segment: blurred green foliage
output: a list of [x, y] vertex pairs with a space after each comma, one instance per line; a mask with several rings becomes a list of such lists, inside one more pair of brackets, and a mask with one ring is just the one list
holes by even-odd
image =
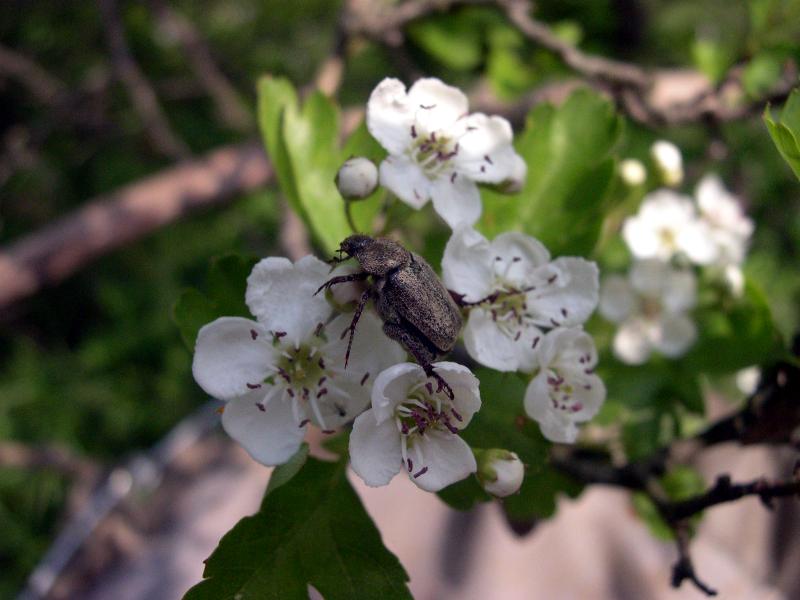
[[[101, 463], [114, 464], [130, 451], [150, 445], [205, 398], [191, 380], [189, 347], [198, 328], [214, 315], [241, 313], [241, 276], [249, 263], [223, 257], [208, 270], [209, 258], [237, 254], [258, 257], [278, 253], [279, 194], [272, 190], [237, 199], [232, 205], [178, 223], [91, 265], [65, 282], [21, 304], [0, 319], [0, 440], [59, 443]], [[613, 175], [617, 158], [635, 157], [647, 163], [647, 148], [659, 136], [676, 142], [684, 153], [689, 183], [714, 170], [746, 203], [758, 226], [745, 270], [749, 283], [745, 297], [738, 306], [703, 306], [709, 327], [695, 355], [677, 363], [654, 362], [640, 369], [625, 368], [604, 355], [600, 369], [609, 387], [609, 399], [597, 422], [620, 424], [623, 447], [629, 457], [642, 456], [699, 425], [704, 380], [697, 378], [695, 360], [720, 373], [769, 358], [778, 346], [775, 329], [786, 338], [800, 327], [800, 188], [760, 119], [651, 131], [617, 117], [608, 101], [581, 93], [559, 108], [540, 106], [529, 115], [529, 129], [516, 142], [531, 167], [528, 185], [519, 197], [483, 193], [491, 235], [511, 224], [541, 237], [555, 254], [596, 252], [608, 267], [625, 268], [625, 253], [603, 238], [602, 214], [634, 210], [642, 195], [623, 189]], [[78, 127], [65, 115], [42, 106], [13, 80], [0, 78], [0, 140], [22, 139], [27, 150], [8, 175], [0, 178], [0, 242], [6, 244], [93, 198], [168, 165], [151, 148], [123, 87], [112, 78], [101, 20], [93, 3], [44, 2], [0, 4], [0, 43], [35, 59], [77, 95], [86, 114]], [[339, 3], [320, 0], [289, 2], [242, 0], [191, 2], [170, 2], [202, 32], [218, 63], [258, 119], [287, 201], [307, 218], [322, 253], [331, 251], [349, 231], [331, 181], [340, 160], [358, 152], [379, 160], [383, 153], [361, 126], [342, 147], [338, 138], [339, 106], [318, 94], [299, 104], [294, 91], [307, 84], [332, 45]], [[787, 58], [800, 59], [800, 3], [795, 0], [686, 0], [548, 1], [537, 2], [537, 17], [551, 25], [558, 35], [584, 49], [649, 65], [696, 67], [716, 81], [734, 64], [744, 62], [745, 91], [756, 98], [776, 80]], [[363, 105], [372, 87], [385, 75], [403, 76], [403, 60], [412, 60], [418, 70], [466, 87], [482, 77], [498, 97], [513, 100], [536, 86], [571, 74], [557, 59], [526, 41], [495, 10], [470, 7], [415, 23], [408, 32], [405, 57], [365, 40], [350, 43], [339, 103]], [[219, 123], [209, 98], [193, 78], [181, 49], [144, 3], [120, 3], [132, 51], [157, 92], [173, 129], [197, 153], [246, 137]], [[0, 597], [11, 597], [49, 544], [60, 520], [70, 483], [59, 475], [0, 470]], [[576, 495], [581, 489], [545, 466], [547, 444], [529, 421], [498, 440], [498, 427], [520, 412], [524, 382], [481, 372], [486, 405], [464, 437], [477, 446], [513, 445], [530, 466], [523, 491], [504, 503], [510, 516], [521, 520], [551, 515], [558, 494]], [[437, 266], [448, 234], [429, 207], [417, 212], [377, 196], [353, 206], [355, 222], [366, 230], [381, 217], [386, 232], [401, 222], [404, 241]], [[444, 491], [442, 497], [460, 509], [487, 498], [471, 480]], [[696, 477], [676, 474], [676, 497], [698, 488]], [[611, 328], [597, 319], [588, 325], [602, 347], [610, 338]], [[782, 133], [775, 142], [794, 167], [787, 136]], [[776, 123], [770, 129], [786, 128], [798, 139], [798, 127]], [[239, 284], [220, 285], [232, 273]], [[171, 320], [174, 305], [180, 329]]]

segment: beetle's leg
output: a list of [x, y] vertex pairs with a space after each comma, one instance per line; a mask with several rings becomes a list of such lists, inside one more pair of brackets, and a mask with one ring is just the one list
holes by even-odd
[[341, 283], [353, 281], [363, 281], [369, 277], [369, 273], [365, 272], [357, 273], [348, 275], [336, 276], [327, 281], [317, 289], [314, 295], [316, 295], [324, 289], [327, 289], [334, 285]]
[[[501, 296], [501, 292], [495, 292], [477, 301], [464, 301], [464, 295], [448, 289], [450, 295], [459, 307], [472, 307], [487, 303], [493, 303]], [[503, 293], [504, 297], [522, 294], [536, 290], [535, 286], [531, 286], [523, 289]]]
[[425, 343], [402, 326], [391, 322], [385, 322], [383, 328], [384, 333], [390, 338], [400, 343], [414, 358], [423, 369], [428, 377], [435, 379], [437, 382], [437, 391], [444, 390], [448, 397], [453, 400], [454, 396], [453, 390], [444, 378], [433, 370], [432, 363], [440, 354], [432, 351]]
[[371, 290], [367, 289], [363, 293], [360, 299], [352, 320], [348, 328], [344, 330], [341, 337], [343, 338], [349, 330], [350, 335], [345, 356], [345, 369], [348, 363], [355, 331], [358, 322], [365, 306], [371, 295]]

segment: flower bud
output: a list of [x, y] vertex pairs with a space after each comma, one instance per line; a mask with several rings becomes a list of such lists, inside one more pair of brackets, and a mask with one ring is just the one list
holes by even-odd
[[624, 159], [619, 166], [619, 173], [621, 178], [625, 184], [631, 187], [636, 187], [641, 185], [646, 181], [647, 173], [645, 168], [641, 161], [634, 159]]
[[477, 450], [476, 455], [478, 465], [477, 476], [480, 483], [487, 492], [497, 497], [506, 497], [518, 491], [524, 478], [524, 465], [515, 453], [503, 449]]
[[677, 186], [682, 182], [684, 174], [683, 169], [682, 156], [677, 146], [670, 142], [663, 140], [659, 140], [653, 144], [650, 150], [651, 155], [657, 169], [664, 183], [669, 186]]
[[362, 157], [354, 157], [346, 160], [337, 173], [335, 180], [338, 189], [340, 193], [345, 199], [352, 200], [362, 199], [372, 194], [376, 189], [378, 182], [378, 170], [374, 163], [369, 159]]

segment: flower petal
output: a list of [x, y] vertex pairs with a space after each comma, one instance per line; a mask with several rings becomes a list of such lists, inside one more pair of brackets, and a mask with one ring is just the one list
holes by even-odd
[[458, 154], [452, 159], [457, 171], [475, 181], [490, 183], [499, 183], [512, 177], [515, 173], [519, 174], [520, 165], [517, 161], [518, 157], [512, 145], [513, 134], [510, 124], [505, 118], [498, 116], [490, 116], [480, 113], [475, 113], [468, 116], [460, 126], [463, 127], [463, 134], [458, 137]]
[[347, 368], [343, 367], [349, 336], [341, 337], [342, 332], [349, 328], [353, 316], [350, 312], [338, 316], [324, 328], [329, 341], [321, 350], [326, 362], [337, 373], [337, 379], [350, 379], [359, 384], [366, 375], [365, 386], [368, 381], [367, 390], [381, 371], [406, 359], [406, 353], [398, 343], [388, 338], [382, 331], [383, 322], [370, 310], [364, 310], [356, 327]]
[[697, 281], [694, 271], [687, 269], [682, 270], [672, 269], [665, 281], [662, 299], [662, 305], [667, 312], [676, 313], [688, 310], [695, 306], [697, 299]]
[[650, 333], [651, 326], [643, 319], [636, 317], [625, 320], [615, 334], [612, 344], [614, 354], [618, 359], [627, 364], [636, 365], [642, 364], [646, 362], [651, 354]]
[[444, 378], [452, 389], [454, 394], [453, 404], [462, 419], [453, 424], [461, 430], [468, 425], [472, 417], [481, 408], [481, 402], [479, 390], [479, 381], [468, 367], [454, 362], [443, 361], [432, 364], [434, 371]]
[[532, 380], [526, 389], [524, 404], [526, 414], [537, 422], [543, 435], [551, 441], [562, 443], [574, 443], [578, 435], [578, 429], [574, 421], [570, 420], [563, 412], [553, 409], [550, 403], [548, 385], [546, 381], [547, 374], [543, 371]]
[[330, 267], [310, 254], [293, 264], [288, 259], [277, 257], [269, 257], [256, 264], [248, 279], [245, 300], [251, 311], [265, 328], [273, 332], [283, 332], [287, 334], [286, 340], [296, 346], [313, 332], [319, 323], [325, 323], [333, 310], [323, 294], [314, 295], [316, 291], [329, 277]]
[[354, 422], [349, 442], [349, 453], [353, 470], [368, 486], [375, 487], [386, 485], [400, 471], [402, 458], [399, 435], [396, 424], [393, 420], [387, 420], [377, 424], [372, 408], [361, 414]]
[[273, 387], [265, 400], [263, 393], [259, 394], [254, 392], [228, 402], [222, 415], [222, 425], [226, 432], [247, 450], [256, 461], [268, 466], [283, 464], [300, 448], [305, 432], [305, 427], [299, 427], [295, 420], [292, 409], [292, 400], [279, 388]]
[[601, 289], [599, 304], [599, 311], [607, 320], [618, 323], [623, 321], [634, 312], [637, 306], [638, 302], [637, 298], [627, 278], [619, 275], [612, 275], [604, 278]]
[[597, 306], [599, 297], [599, 270], [594, 262], [574, 257], [562, 257], [537, 270], [536, 277], [540, 283], [526, 295], [527, 313], [537, 325], [546, 327], [579, 325], [585, 322]]
[[266, 377], [273, 372], [273, 366], [277, 357], [271, 343], [271, 334], [259, 324], [248, 319], [237, 317], [221, 317], [201, 328], [196, 342], [192, 368], [194, 378], [203, 390], [215, 398], [227, 400], [246, 394], [256, 385], [261, 385]]
[[399, 80], [392, 78], [386, 78], [377, 85], [371, 94], [367, 105], [366, 118], [367, 127], [371, 135], [392, 155], [399, 155], [405, 152], [412, 141], [411, 128], [414, 123], [414, 116], [416, 109], [410, 102], [406, 92], [405, 85]]
[[470, 312], [464, 332], [464, 341], [467, 351], [472, 358], [483, 365], [504, 372], [533, 370], [537, 363], [537, 352], [534, 340], [542, 336], [541, 331], [532, 326], [520, 326], [514, 330], [520, 332], [519, 338], [515, 339], [516, 333], [509, 335], [508, 331], [501, 329], [493, 318], [490, 312], [481, 308], [474, 308]]
[[674, 314], [664, 313], [662, 315], [654, 337], [653, 343], [656, 349], [664, 355], [671, 358], [675, 358], [684, 354], [694, 342], [697, 337], [697, 330], [695, 324], [688, 316], [681, 314]]
[[415, 209], [420, 209], [427, 203], [430, 197], [431, 183], [417, 164], [402, 156], [389, 156], [380, 164], [380, 184], [392, 192], [401, 200]]
[[521, 289], [528, 285], [535, 269], [547, 263], [550, 259], [550, 254], [546, 247], [535, 238], [518, 232], [507, 232], [499, 235], [491, 242], [490, 246], [495, 274], [504, 281], [512, 284]]
[[444, 283], [447, 288], [462, 295], [467, 302], [476, 302], [489, 296], [493, 291], [491, 285], [494, 277], [493, 258], [488, 240], [470, 226], [462, 225], [454, 230], [445, 248], [442, 260], [442, 274]]
[[371, 393], [372, 409], [376, 420], [381, 423], [393, 416], [395, 407], [406, 400], [408, 396], [408, 392], [413, 386], [426, 378], [423, 370], [418, 364], [406, 362], [393, 365], [380, 373], [375, 379]]
[[462, 176], [453, 177], [440, 177], [432, 182], [430, 193], [435, 211], [440, 215], [453, 230], [461, 224], [474, 225], [480, 217], [482, 208], [479, 190], [474, 182]]
[[408, 101], [415, 115], [415, 120], [422, 130], [421, 134], [449, 130], [459, 118], [466, 115], [468, 111], [468, 99], [460, 89], [450, 86], [435, 78], [424, 78], [416, 81], [411, 87], [408, 93]]
[[[415, 443], [421, 454], [422, 460], [415, 460], [416, 469], [414, 473], [410, 473], [412, 481], [421, 489], [431, 492], [437, 492], [446, 487], [469, 476], [477, 470], [476, 460], [469, 445], [457, 435], [441, 431], [433, 431], [419, 438]], [[410, 450], [409, 454], [414, 457], [415, 453]], [[423, 467], [428, 469], [422, 473]]]

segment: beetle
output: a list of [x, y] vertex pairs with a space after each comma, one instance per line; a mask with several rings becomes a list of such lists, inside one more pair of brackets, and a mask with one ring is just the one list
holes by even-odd
[[333, 277], [322, 285], [315, 294], [336, 284], [353, 281], [364, 281], [372, 277], [372, 282], [362, 294], [350, 325], [341, 336], [350, 335], [345, 361], [346, 367], [357, 323], [367, 302], [373, 300], [378, 314], [384, 323], [383, 330], [388, 337], [400, 343], [415, 359], [429, 376], [438, 382], [438, 391], [444, 389], [449, 397], [453, 399], [453, 391], [444, 379], [433, 370], [432, 363], [453, 349], [462, 326], [462, 316], [459, 308], [430, 265], [421, 257], [388, 238], [374, 238], [361, 234], [353, 234], [340, 243], [340, 257], [333, 259], [334, 263], [346, 260], [343, 256], [356, 259], [362, 268], [362, 272]]

